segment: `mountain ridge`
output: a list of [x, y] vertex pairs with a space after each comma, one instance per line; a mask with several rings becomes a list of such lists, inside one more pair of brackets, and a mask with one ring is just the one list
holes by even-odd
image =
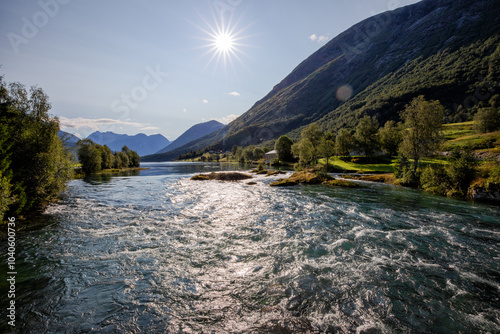
[[[354, 25], [334, 38], [303, 61], [268, 93], [241, 116], [215, 133], [170, 152], [168, 159], [172, 159], [172, 154], [196, 150], [227, 149], [236, 144], [242, 146], [270, 141], [284, 134], [297, 135], [298, 128], [317, 121], [324, 131], [335, 131], [342, 127], [354, 127], [364, 113], [379, 117], [381, 121], [398, 118], [399, 111], [417, 94], [428, 95], [443, 102], [452, 113], [459, 113], [453, 106], [468, 96], [478, 81], [470, 80], [481, 74], [494, 77], [498, 71], [496, 67], [485, 68], [475, 60], [490, 56], [493, 63], [499, 56], [481, 46], [490, 43], [489, 39], [499, 35], [500, 29], [500, 7], [495, 0], [425, 0], [418, 3], [376, 15]], [[431, 68], [426, 69], [431, 73], [448, 78], [448, 86], [441, 85], [425, 73], [418, 73], [418, 68], [426, 68], [429, 61], [435, 67], [444, 67], [439, 74]], [[470, 67], [465, 63], [462, 68], [453, 68], [452, 64], [446, 68], [439, 64], [443, 61], [456, 61], [456, 52], [464, 57], [471, 57], [476, 66]], [[399, 74], [408, 84], [419, 83], [418, 89], [404, 89], [405, 82], [396, 83], [398, 78], [386, 79]], [[376, 83], [384, 83], [385, 91], [376, 95], [372, 94], [377, 88]], [[476, 44], [483, 53], [478, 53], [469, 47]], [[397, 94], [385, 94], [396, 89], [403, 90]], [[359, 94], [364, 94], [370, 98], [362, 100]], [[339, 96], [339, 90], [343, 90], [344, 97]], [[498, 90], [498, 82], [491, 84]], [[155, 160], [168, 157], [154, 156]], [[420, 81], [430, 81], [430, 86]]]
[[211, 120], [203, 123], [196, 124], [191, 127], [182, 134], [168, 145], [155, 153], [155, 154], [159, 154], [168, 152], [198, 139], [204, 136], [212, 133], [218, 130], [225, 125], [215, 120]]
[[124, 145], [137, 152], [141, 156], [152, 154], [156, 152], [171, 142], [161, 134], [149, 135], [141, 133], [135, 135], [119, 134], [109, 131], [105, 132], [95, 131], [86, 138], [89, 139], [100, 145], [106, 145], [113, 151], [120, 151]]

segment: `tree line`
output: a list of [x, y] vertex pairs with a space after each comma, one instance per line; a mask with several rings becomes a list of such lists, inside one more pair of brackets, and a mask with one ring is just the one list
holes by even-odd
[[77, 142], [77, 153], [78, 159], [81, 165], [82, 172], [86, 175], [97, 173], [103, 170], [114, 168], [117, 169], [139, 167], [140, 165], [140, 156], [134, 151], [125, 146], [119, 151], [113, 153], [107, 145], [100, 145], [95, 143], [89, 139], [83, 139]]
[[48, 204], [55, 200], [60, 192], [65, 189], [67, 181], [73, 176], [73, 162], [71, 154], [64, 146], [58, 136], [59, 126], [59, 119], [48, 114], [51, 107], [48, 97], [40, 87], [32, 86], [28, 91], [23, 84], [17, 82], [6, 84], [0, 75], [0, 220], [13, 216], [18, 218], [34, 213], [43, 211]]
[[[326, 162], [325, 168], [328, 172], [329, 160], [334, 155], [348, 159], [353, 150], [364, 156], [366, 161], [371, 161], [375, 155], [384, 154], [392, 157], [397, 156], [394, 174], [400, 184], [410, 186], [419, 187], [434, 193], [463, 197], [467, 194], [467, 190], [478, 173], [476, 160], [472, 151], [455, 149], [448, 154], [449, 166], [435, 164], [419, 168], [420, 162], [423, 158], [433, 156], [439, 149], [443, 139], [441, 130], [443, 123], [445, 109], [438, 100], [426, 100], [422, 95], [411, 101], [400, 114], [402, 122], [387, 121], [382, 128], [375, 117], [364, 116], [353, 130], [341, 129], [336, 134], [330, 133], [323, 133], [315, 123], [309, 125], [302, 130], [300, 140], [295, 143], [286, 136], [282, 136], [276, 141], [275, 146], [279, 159], [285, 161], [290, 161], [294, 155], [298, 157], [298, 168], [317, 166], [319, 158], [324, 158]], [[482, 108], [474, 115], [474, 126], [477, 132], [483, 133], [495, 131], [500, 129], [500, 116], [498, 96], [494, 96], [490, 102], [492, 107]], [[482, 177], [492, 179], [499, 173], [498, 163]]]

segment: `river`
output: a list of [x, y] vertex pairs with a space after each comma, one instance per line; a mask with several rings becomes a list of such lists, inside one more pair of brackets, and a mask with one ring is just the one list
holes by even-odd
[[[381, 184], [364, 183], [357, 190], [322, 186], [270, 187], [269, 183], [279, 177], [255, 176], [256, 186], [242, 182], [194, 181], [189, 179], [194, 173], [236, 168], [229, 165], [184, 163], [144, 163], [149, 168], [134, 175], [71, 181], [60, 203], [50, 206], [40, 219], [17, 231], [16, 333], [366, 333], [500, 333], [500, 207], [432, 196], [419, 191]], [[1, 319], [0, 331], [8, 331], [7, 320]], [[2, 254], [6, 254], [6, 242], [1, 243]], [[2, 297], [6, 285], [2, 283]]]

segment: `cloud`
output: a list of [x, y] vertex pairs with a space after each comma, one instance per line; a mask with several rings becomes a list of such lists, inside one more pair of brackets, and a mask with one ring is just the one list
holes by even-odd
[[133, 132], [132, 128], [136, 128], [143, 131], [156, 131], [161, 130], [157, 127], [151, 126], [148, 124], [133, 122], [129, 120], [120, 120], [105, 118], [95, 119], [81, 118], [83, 117], [73, 118], [62, 117], [59, 117], [61, 130], [69, 132], [74, 134], [80, 138], [84, 138], [93, 132], [98, 131], [104, 132], [109, 131], [117, 132], [126, 128]]
[[235, 96], [240, 96], [240, 94], [239, 93], [234, 91], [234, 92], [227, 93], [230, 95]]
[[319, 43], [323, 43], [327, 41], [329, 38], [330, 37], [323, 35], [319, 35], [313, 34], [309, 36], [309, 38], [310, 40], [315, 41]]
[[240, 116], [238, 115], [230, 114], [232, 115], [228, 115], [221, 118], [215, 118], [213, 119], [219, 122], [224, 124], [228, 124]]
[[207, 99], [203, 99], [202, 101], [205, 105], [206, 104], [209, 102]]
[[81, 128], [89, 128], [93, 130], [99, 130], [99, 128], [103, 126], [120, 125], [124, 125], [141, 128], [147, 126], [147, 124], [144, 124], [135, 122], [119, 120], [106, 118], [96, 119], [89, 119], [80, 117], [76, 118], [59, 117], [61, 127], [66, 128], [78, 129]]

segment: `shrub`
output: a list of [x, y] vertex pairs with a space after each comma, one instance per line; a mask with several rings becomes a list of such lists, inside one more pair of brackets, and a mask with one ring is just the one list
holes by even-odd
[[449, 175], [452, 183], [456, 190], [465, 194], [469, 186], [474, 179], [476, 175], [476, 170], [477, 162], [474, 156], [472, 151], [469, 150], [461, 151], [457, 149], [454, 149], [451, 154], [450, 160], [451, 164], [449, 171]]
[[422, 189], [433, 194], [446, 195], [452, 187], [450, 178], [442, 165], [432, 165], [426, 167], [422, 172], [420, 176], [420, 184]]
[[474, 126], [476, 131], [482, 133], [492, 132], [498, 130], [500, 127], [500, 113], [498, 109], [492, 108], [482, 108], [474, 115]]
[[396, 164], [394, 168], [394, 174], [397, 179], [399, 179], [401, 185], [414, 187], [418, 186], [419, 177], [417, 173], [410, 162], [407, 158], [403, 156], [399, 156], [396, 161]]

